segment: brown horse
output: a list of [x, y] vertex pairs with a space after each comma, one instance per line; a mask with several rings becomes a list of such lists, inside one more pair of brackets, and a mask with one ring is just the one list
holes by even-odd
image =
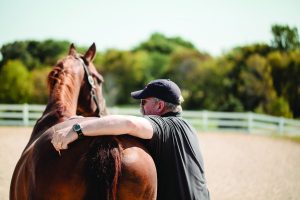
[[69, 55], [56, 64], [48, 77], [48, 83], [50, 90], [49, 101], [41, 118], [37, 121], [29, 141], [22, 154], [15, 168], [11, 182], [10, 195], [10, 200], [21, 200], [32, 199], [36, 200], [51, 199], [59, 200], [94, 199], [118, 199], [122, 200], [149, 199], [156, 199], [156, 189], [157, 185], [155, 165], [151, 157], [147, 152], [141, 140], [128, 136], [120, 136], [86, 137], [71, 144], [68, 149], [63, 151], [60, 157], [51, 144], [54, 124], [63, 128], [66, 124], [73, 124], [87, 119], [73, 116], [77, 114], [93, 117], [106, 114], [105, 100], [102, 96], [102, 76], [98, 74], [92, 62], [97, 50], [94, 43], [83, 56], [78, 55], [74, 46], [70, 46]]

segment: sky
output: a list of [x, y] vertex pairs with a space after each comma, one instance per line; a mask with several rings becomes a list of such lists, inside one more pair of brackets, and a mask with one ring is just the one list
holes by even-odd
[[104, 51], [109, 48], [115, 48], [123, 50], [129, 50], [149, 38], [152, 33], [159, 32], [169, 37], [178, 36], [193, 43], [200, 51], [204, 51], [216, 56], [221, 55], [233, 47], [256, 43], [270, 43], [272, 38], [271, 27], [274, 24], [288, 25], [297, 28], [300, 33], [300, 0], [294, 0], [195, 0], [78, 0], [0, 0], [0, 47], [4, 44], [20, 40], [41, 40], [48, 39], [67, 40], [79, 46], [88, 46], [95, 42], [98, 51]]

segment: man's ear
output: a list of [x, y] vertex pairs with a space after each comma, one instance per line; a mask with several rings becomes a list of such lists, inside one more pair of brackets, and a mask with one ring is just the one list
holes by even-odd
[[158, 107], [158, 111], [161, 113], [165, 111], [166, 107], [166, 106], [165, 102], [161, 100], [162, 101], [158, 101], [157, 105]]

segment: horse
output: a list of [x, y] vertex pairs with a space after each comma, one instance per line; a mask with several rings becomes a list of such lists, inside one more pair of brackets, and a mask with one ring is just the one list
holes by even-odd
[[[85, 137], [70, 144], [68, 149], [59, 153], [55, 150], [50, 141], [54, 132], [54, 125], [61, 127], [83, 121], [90, 117], [100, 117], [108, 114], [102, 92], [103, 77], [97, 71], [93, 63], [97, 48], [93, 42], [84, 55], [78, 54], [74, 45], [70, 45], [69, 52], [66, 57], [57, 62], [48, 76], [48, 84], [50, 93], [47, 105], [41, 117], [37, 121], [34, 127], [30, 138], [17, 163], [13, 173], [10, 188], [10, 200], [44, 199], [67, 200], [97, 199], [104, 200], [152, 200], [156, 199], [157, 187], [156, 169], [153, 160], [145, 147], [145, 141], [128, 135], [116, 136]], [[78, 116], [79, 114], [85, 117]]]

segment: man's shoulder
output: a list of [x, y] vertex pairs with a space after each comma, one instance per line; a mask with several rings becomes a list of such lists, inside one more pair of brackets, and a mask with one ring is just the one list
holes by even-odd
[[166, 116], [152, 115], [143, 116], [146, 118], [146, 119], [155, 121], [159, 121], [166, 122], [172, 120], [177, 120], [181, 121], [184, 120], [180, 117], [176, 116]]

